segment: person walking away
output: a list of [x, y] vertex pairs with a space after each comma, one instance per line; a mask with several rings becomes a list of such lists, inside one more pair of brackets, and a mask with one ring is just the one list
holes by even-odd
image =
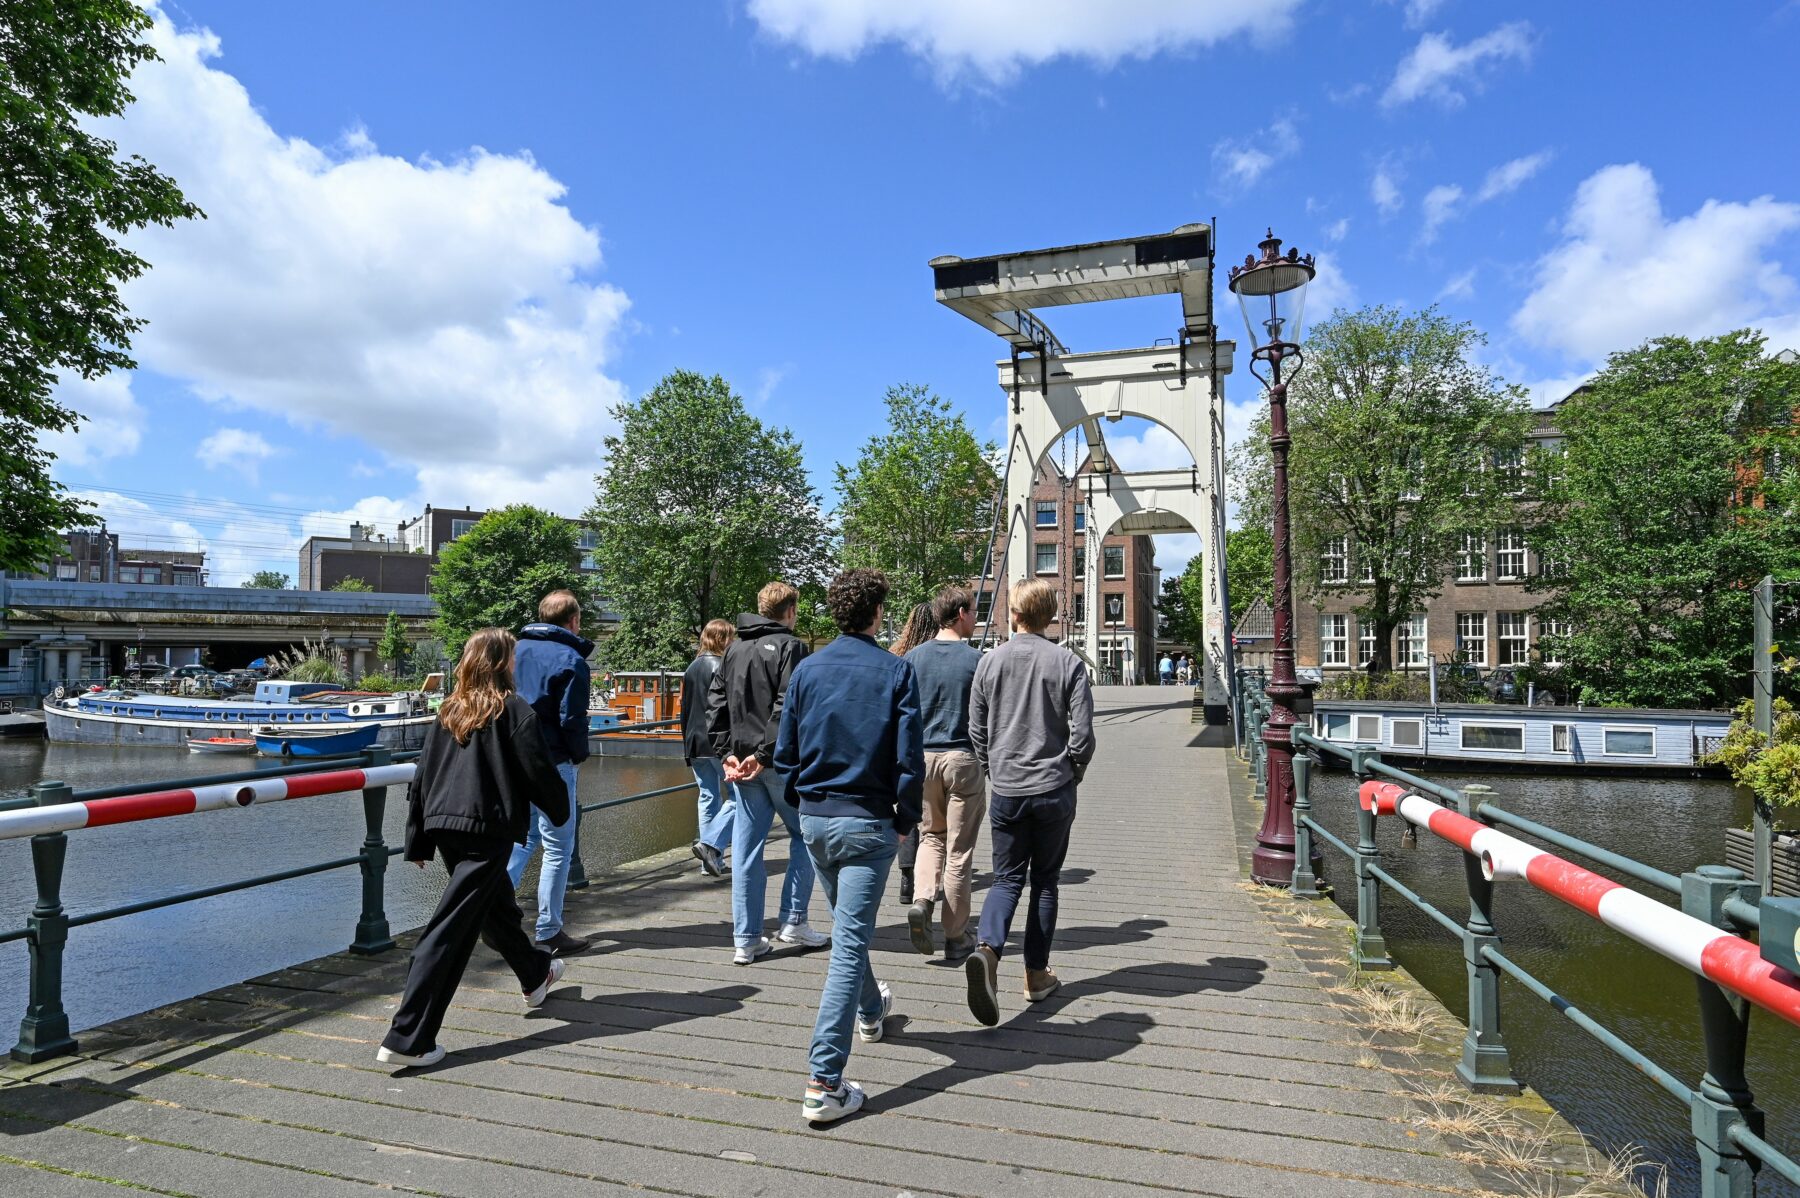
[[918, 869], [920, 875], [919, 896], [907, 913], [913, 947], [928, 957], [936, 951], [932, 927], [935, 907], [941, 902], [945, 961], [963, 961], [975, 947], [977, 937], [969, 928], [973, 856], [987, 808], [986, 779], [969, 737], [969, 701], [974, 675], [983, 655], [966, 642], [975, 628], [974, 600], [969, 591], [951, 586], [940, 592], [932, 606], [938, 634], [906, 655], [917, 679], [923, 728], [925, 774]]
[[1057, 613], [1056, 593], [1049, 582], [1030, 579], [1008, 590], [1014, 636], [983, 658], [974, 675], [970, 696], [969, 733], [974, 754], [991, 779], [990, 816], [994, 880], [982, 904], [977, 946], [965, 963], [970, 1010], [980, 1022], [991, 1027], [999, 1021], [997, 970], [1026, 881], [1031, 891], [1023, 949], [1026, 998], [1033, 1003], [1050, 997], [1061, 985], [1048, 966], [1057, 917], [1059, 878], [1076, 812], [1076, 789], [1095, 751], [1091, 691], [1083, 662], [1068, 650], [1041, 635]]
[[404, 857], [422, 868], [435, 852], [449, 871], [449, 881], [413, 952], [404, 995], [376, 1055], [378, 1063], [406, 1068], [436, 1064], [446, 1055], [437, 1035], [478, 936], [498, 951], [518, 978], [527, 1008], [540, 1006], [563, 973], [566, 963], [527, 938], [506, 866], [509, 852], [524, 840], [535, 810], [554, 827], [567, 822], [571, 801], [545, 746], [536, 713], [513, 688], [514, 636], [490, 627], [476, 632], [466, 644], [456, 668], [456, 686], [428, 730], [408, 796]]
[[1160, 684], [1164, 686], [1170, 685], [1172, 681], [1174, 666], [1172, 658], [1164, 653], [1159, 663], [1159, 670]]
[[783, 800], [787, 780], [771, 767], [786, 691], [793, 668], [807, 656], [807, 648], [792, 631], [797, 615], [798, 591], [779, 580], [765, 585], [758, 594], [758, 614], [744, 613], [737, 618], [737, 640], [728, 647], [709, 688], [707, 707], [709, 737], [734, 796], [732, 888], [734, 963], [748, 965], [773, 949], [763, 924], [767, 879], [764, 851], [771, 824], [778, 813], [790, 837], [790, 851], [781, 893], [779, 941], [814, 948], [829, 944], [829, 936], [809, 928], [806, 914], [815, 876], [794, 809]]
[[722, 765], [714, 755], [707, 729], [706, 703], [713, 677], [718, 671], [724, 650], [734, 635], [730, 622], [716, 618], [705, 625], [701, 634], [701, 652], [683, 674], [681, 696], [684, 758], [695, 778], [698, 794], [697, 835], [690, 848], [705, 874], [715, 878], [725, 873], [724, 855], [731, 841], [735, 804], [724, 777]]
[[837, 576], [827, 589], [827, 604], [842, 635], [796, 666], [790, 682], [774, 756], [775, 769], [787, 780], [787, 798], [797, 804], [804, 839], [834, 918], [832, 950], [813, 1036], [802, 1113], [808, 1123], [825, 1124], [855, 1113], [865, 1102], [861, 1087], [843, 1078], [854, 1036], [867, 1043], [881, 1041], [892, 1006], [891, 988], [875, 978], [869, 957], [881, 899], [898, 842], [919, 820], [924, 760], [918, 696], [909, 660], [882, 650], [875, 639], [889, 587], [883, 574], [855, 568]]
[[519, 695], [535, 710], [546, 748], [568, 794], [568, 815], [561, 824], [553, 824], [541, 811], [534, 817], [525, 842], [512, 853], [507, 872], [516, 888], [533, 853], [542, 846], [538, 883], [537, 943], [561, 957], [587, 950], [591, 941], [570, 935], [564, 928], [564, 903], [571, 864], [578, 849], [578, 767], [589, 755], [588, 705], [592, 674], [587, 660], [595, 644], [579, 635], [582, 613], [576, 596], [566, 589], [549, 593], [540, 601], [537, 622], [525, 625], [519, 634], [514, 667]]
[[[904, 657], [920, 644], [928, 642], [937, 635], [938, 629], [931, 602], [924, 602], [914, 606], [905, 625], [890, 647], [892, 653]], [[914, 900], [914, 873], [920, 845], [920, 829], [916, 826], [901, 842], [896, 861], [899, 876], [898, 903], [909, 906]]]

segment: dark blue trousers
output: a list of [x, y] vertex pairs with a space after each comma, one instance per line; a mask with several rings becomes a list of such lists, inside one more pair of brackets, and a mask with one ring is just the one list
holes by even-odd
[[979, 941], [1002, 953], [1016, 909], [1028, 881], [1030, 890], [1023, 954], [1028, 969], [1047, 969], [1057, 919], [1059, 878], [1076, 812], [1076, 785], [1072, 782], [1057, 790], [1039, 795], [1016, 797], [993, 794], [990, 798], [990, 822], [994, 880], [983, 901], [979, 925]]

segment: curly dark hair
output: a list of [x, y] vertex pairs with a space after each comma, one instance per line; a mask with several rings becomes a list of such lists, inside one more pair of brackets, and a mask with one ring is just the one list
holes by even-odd
[[837, 628], [846, 633], [861, 633], [870, 626], [889, 593], [890, 585], [884, 574], [874, 569], [856, 568], [841, 572], [828, 586], [827, 603]]

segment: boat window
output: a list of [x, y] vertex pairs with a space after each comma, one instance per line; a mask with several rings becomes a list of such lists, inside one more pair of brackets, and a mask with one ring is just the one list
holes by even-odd
[[1323, 736], [1328, 740], [1347, 741], [1352, 740], [1352, 725], [1350, 713], [1326, 712], [1320, 715]]
[[1655, 730], [1651, 728], [1606, 728], [1603, 737], [1603, 752], [1608, 755], [1655, 757]]
[[1355, 719], [1355, 738], [1357, 742], [1379, 743], [1381, 736], [1381, 717], [1377, 714], [1356, 714]]
[[1461, 727], [1460, 747], [1465, 750], [1509, 751], [1518, 752], [1523, 750], [1524, 730], [1521, 724], [1474, 724], [1464, 723]]
[[1423, 748], [1423, 719], [1400, 719], [1396, 718], [1391, 723], [1391, 743], [1398, 748]]
[[1571, 753], [1573, 749], [1573, 726], [1568, 724], [1554, 724], [1551, 729], [1552, 751], [1558, 753]]

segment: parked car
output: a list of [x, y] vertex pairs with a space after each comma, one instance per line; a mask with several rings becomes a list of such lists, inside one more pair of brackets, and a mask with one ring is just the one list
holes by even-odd
[[1523, 701], [1525, 689], [1514, 670], [1502, 667], [1491, 671], [1482, 682], [1492, 701], [1498, 703], [1519, 703]]
[[167, 676], [168, 680], [183, 690], [203, 694], [226, 694], [235, 688], [227, 676], [204, 666], [191, 664], [174, 668]]

